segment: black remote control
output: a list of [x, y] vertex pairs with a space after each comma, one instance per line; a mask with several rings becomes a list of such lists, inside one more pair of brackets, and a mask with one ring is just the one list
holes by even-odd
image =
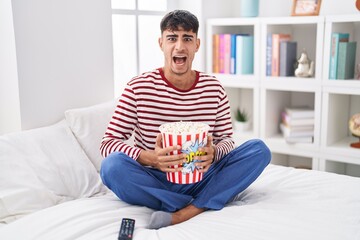
[[123, 218], [122, 221], [121, 226], [118, 237], [118, 240], [132, 240], [133, 236], [134, 228], [135, 224], [135, 220], [133, 219], [127, 218]]

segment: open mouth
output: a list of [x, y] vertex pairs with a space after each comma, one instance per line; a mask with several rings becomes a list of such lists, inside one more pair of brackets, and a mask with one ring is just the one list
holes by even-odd
[[187, 58], [184, 56], [175, 56], [174, 55], [173, 60], [176, 64], [184, 64]]

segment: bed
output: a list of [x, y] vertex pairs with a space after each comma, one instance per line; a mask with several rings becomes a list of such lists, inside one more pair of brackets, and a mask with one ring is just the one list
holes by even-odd
[[360, 239], [360, 178], [311, 170], [298, 169], [270, 164], [254, 183], [220, 211], [208, 211], [180, 224], [156, 230], [147, 229], [147, 224], [153, 210], [146, 207], [130, 205], [121, 201], [102, 185], [98, 174], [101, 158], [97, 150], [99, 142], [91, 140], [101, 136], [112, 112], [113, 102], [85, 108], [68, 110], [65, 114], [64, 120], [51, 126], [0, 136], [0, 239], [117, 239], [121, 219], [125, 217], [136, 219], [134, 240], [221, 239], [327, 239]]

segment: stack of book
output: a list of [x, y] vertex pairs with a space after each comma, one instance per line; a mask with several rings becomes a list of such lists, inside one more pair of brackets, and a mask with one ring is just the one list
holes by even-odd
[[254, 70], [254, 36], [247, 34], [213, 34], [213, 73], [236, 74], [253, 74]]
[[268, 34], [267, 38], [266, 53], [266, 76], [294, 76], [295, 66], [297, 59], [297, 42], [291, 40], [291, 34], [272, 33], [274, 34]]
[[357, 42], [349, 42], [350, 34], [348, 33], [337, 33], [333, 32], [331, 38], [331, 47], [329, 67], [329, 79], [354, 79], [355, 71], [356, 50]]
[[286, 141], [289, 143], [300, 143], [298, 142], [307, 143], [312, 143], [314, 134], [314, 109], [307, 107], [293, 107], [291, 108], [286, 108], [282, 113], [282, 121], [280, 124], [280, 128]]

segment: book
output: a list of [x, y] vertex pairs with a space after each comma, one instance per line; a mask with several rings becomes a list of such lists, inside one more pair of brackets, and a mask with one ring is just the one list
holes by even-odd
[[285, 109], [285, 113], [286, 113], [288, 117], [293, 118], [314, 118], [315, 113], [314, 109], [311, 108], [307, 106], [299, 106], [295, 107], [286, 107]]
[[280, 124], [280, 129], [283, 134], [284, 137], [300, 137], [313, 136], [314, 134], [314, 128], [313, 126], [301, 128], [293, 128], [288, 126], [283, 123]]
[[230, 68], [230, 72], [231, 74], [235, 74], [236, 72], [236, 34], [231, 34], [231, 57]]
[[253, 74], [254, 70], [254, 37], [252, 36], [245, 36], [243, 40], [243, 46], [242, 65], [243, 63], [242, 70], [242, 74]]
[[231, 34], [224, 34], [224, 73], [226, 74], [230, 74], [231, 55]]
[[289, 131], [293, 132], [308, 131], [313, 131], [314, 129], [314, 125], [305, 125], [293, 126], [289, 126], [284, 123], [280, 123], [283, 124], [288, 130], [289, 128]]
[[356, 50], [357, 42], [341, 42], [339, 43], [338, 56], [337, 75], [337, 79], [354, 79], [355, 69]]
[[272, 63], [271, 65], [272, 59], [272, 34], [268, 34], [267, 37], [266, 54], [266, 76], [271, 76], [272, 74]]
[[225, 64], [225, 34], [219, 34], [219, 73], [223, 73], [226, 71], [224, 70]]
[[312, 143], [313, 141], [313, 136], [306, 136], [304, 137], [285, 137], [285, 141], [288, 143]]
[[281, 41], [280, 44], [280, 58], [279, 75], [282, 76], [294, 76], [294, 74], [295, 70], [294, 65], [297, 59], [297, 42], [289, 41]]
[[219, 35], [217, 34], [213, 34], [213, 72], [215, 73], [219, 73]]
[[332, 33], [331, 40], [330, 56], [329, 71], [329, 79], [337, 79], [337, 74], [338, 56], [338, 47], [340, 42], [348, 42], [350, 34], [348, 33]]
[[282, 120], [282, 124], [283, 123], [287, 126], [293, 127], [298, 126], [313, 126], [315, 122], [314, 118], [294, 118], [290, 117], [284, 112], [282, 112], [281, 116]]
[[291, 35], [289, 34], [272, 34], [272, 76], [279, 76], [279, 72], [280, 68], [279, 66], [280, 60], [280, 42], [283, 41], [290, 41], [291, 37]]
[[249, 35], [237, 35], [236, 38], [236, 74], [253, 74], [254, 54], [254, 40], [253, 36]]

